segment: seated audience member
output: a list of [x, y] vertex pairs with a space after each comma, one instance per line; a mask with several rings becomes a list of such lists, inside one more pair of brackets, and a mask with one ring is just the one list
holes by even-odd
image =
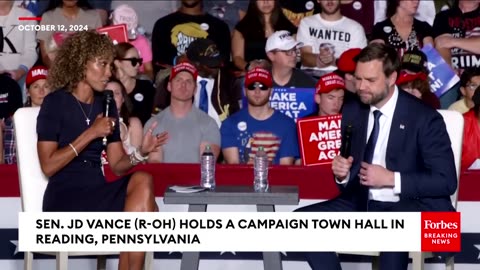
[[151, 81], [139, 79], [137, 77], [139, 69], [143, 61], [139, 56], [137, 49], [130, 43], [120, 43], [115, 46], [116, 50], [116, 54], [114, 62], [115, 72], [115, 78], [119, 80], [124, 86], [133, 105], [132, 116], [139, 118], [143, 125], [151, 116], [153, 108], [153, 100], [155, 93], [155, 89]]
[[143, 134], [143, 129], [142, 124], [137, 117], [132, 117], [131, 115], [133, 107], [132, 103], [123, 85], [120, 81], [114, 79], [107, 82], [106, 88], [113, 91], [116, 107], [118, 111], [120, 128], [120, 138], [123, 144], [123, 147], [127, 155], [133, 154], [136, 148], [137, 149], [141, 146], [142, 142]]
[[0, 163], [12, 164], [17, 162], [16, 161], [14, 138], [13, 115], [18, 108], [22, 107], [22, 96], [20, 88], [17, 82], [8, 75], [4, 74], [0, 74], [0, 130], [2, 133], [0, 137], [4, 137], [0, 143], [1, 154], [3, 157], [0, 161]]
[[193, 105], [193, 98], [197, 89], [196, 78], [198, 73], [194, 66], [187, 62], [182, 62], [172, 68], [170, 77], [167, 88], [171, 93], [171, 98], [170, 105], [162, 111], [150, 119], [145, 126], [144, 133], [147, 133], [151, 129], [154, 122], [159, 124], [153, 128], [153, 135], [168, 132], [168, 139], [165, 145], [156, 149], [154, 152], [150, 153], [148, 163], [199, 163], [201, 155], [208, 144], [210, 146], [216, 158], [218, 158], [220, 151], [220, 133], [217, 125], [213, 119], [205, 113]]
[[356, 64], [355, 58], [357, 57], [361, 50], [360, 48], [352, 48], [347, 50], [341, 54], [337, 61], [337, 69], [335, 72], [343, 78], [345, 83], [345, 88], [348, 92], [352, 93], [356, 93], [355, 80], [354, 75]]
[[401, 71], [397, 78], [396, 85], [408, 92], [421, 99], [426, 104], [435, 109], [441, 109], [440, 99], [435, 94], [431, 92], [430, 81], [428, 77], [429, 71], [427, 67], [427, 57], [421, 50], [417, 49], [405, 51], [401, 59]]
[[460, 91], [463, 97], [459, 100], [451, 104], [448, 108], [450, 110], [454, 110], [459, 112], [463, 114], [467, 112], [474, 107], [474, 104], [472, 98], [478, 86], [480, 86], [480, 67], [471, 67], [473, 68], [468, 68], [464, 70], [460, 77]]
[[48, 69], [43, 66], [33, 66], [29, 71], [26, 78], [27, 96], [27, 101], [25, 104], [26, 107], [36, 107], [41, 106], [45, 97], [51, 90], [47, 87], [47, 83]]
[[[64, 29], [58, 29], [57, 32], [75, 32], [93, 30], [103, 25], [100, 13], [96, 10], [94, 10], [87, 0], [70, 1], [66, 0], [50, 0], [46, 11], [43, 13], [40, 25], [60, 25], [64, 26]], [[48, 56], [47, 43], [51, 37], [55, 32], [47, 29], [44, 31], [37, 31], [37, 38], [40, 42], [40, 51], [43, 64], [50, 68], [52, 61]]]
[[155, 18], [161, 18], [170, 14], [177, 11], [177, 10], [180, 5], [180, 1], [155, 1], [154, 4], [147, 4], [150, 2], [144, 1], [120, 0], [114, 0], [112, 4], [112, 10], [121, 5], [127, 4], [135, 10], [137, 14], [140, 14], [139, 18], [139, 32], [150, 38], [152, 33], [153, 27], [156, 21]]
[[480, 87], [477, 87], [474, 94], [472, 98], [474, 105], [474, 107], [466, 113], [464, 115], [464, 131], [463, 135], [464, 137], [463, 141], [461, 165], [462, 171], [466, 170], [474, 163], [476, 159], [480, 159]]
[[[214, 119], [219, 127], [224, 120], [230, 115], [239, 110], [239, 103], [242, 97], [241, 92], [241, 88], [235, 84], [235, 79], [225, 66], [219, 51], [216, 45], [212, 40], [206, 39], [197, 39], [191, 43], [185, 56], [179, 58], [179, 61], [187, 61], [193, 64], [198, 71], [198, 75], [196, 80], [197, 86], [197, 90], [194, 96], [194, 105], [201, 110], [205, 112]], [[168, 80], [168, 76], [158, 83], [157, 92], [154, 103], [156, 112], [162, 110], [170, 105], [170, 92], [166, 88]]]
[[143, 62], [139, 68], [139, 73], [145, 75], [149, 80], [153, 81], [154, 77], [152, 62], [152, 49], [150, 45], [149, 41], [144, 35], [139, 33], [137, 29], [138, 27], [138, 19], [137, 12], [129, 5], [124, 4], [119, 6], [112, 12], [111, 16], [111, 20], [113, 25], [122, 24], [126, 24], [129, 42], [131, 44], [136, 48], [139, 54], [140, 58], [142, 58]]
[[199, 38], [207, 38], [213, 40], [217, 45], [224, 62], [228, 63], [230, 60], [231, 47], [230, 40], [230, 32], [227, 24], [221, 20], [203, 11], [203, 0], [181, 0], [181, 5], [177, 12], [172, 13], [159, 19], [155, 24], [152, 35], [153, 62], [155, 72], [157, 72], [163, 67], [170, 67], [176, 63], [175, 58], [185, 53], [191, 42]]
[[271, 75], [267, 70], [260, 68], [256, 68], [247, 72], [245, 79], [245, 92], [248, 102], [247, 107], [242, 109], [225, 120], [222, 124], [221, 130], [222, 142], [222, 151], [225, 159], [228, 164], [241, 164], [252, 163], [259, 146], [263, 146], [268, 156], [269, 161], [274, 164], [287, 165], [293, 165], [295, 158], [299, 157], [299, 153], [296, 129], [295, 123], [293, 119], [270, 107], [269, 102], [269, 98], [272, 92], [273, 81]]
[[8, 0], [4, 1], [0, 1], [0, 31], [2, 31], [0, 34], [0, 74], [7, 74], [16, 81], [23, 90], [25, 76], [30, 68], [32, 67], [37, 60], [38, 56], [36, 49], [37, 44], [35, 38], [35, 31], [19, 31], [19, 25], [36, 25], [36, 21], [28, 20], [19, 21], [18, 17], [31, 17], [34, 15], [27, 10], [15, 5], [13, 0]]
[[[319, 1], [322, 11], [318, 14], [313, 15], [302, 19], [298, 28], [297, 40], [305, 45], [301, 49], [302, 69], [308, 69], [316, 77], [336, 70], [336, 60], [342, 53], [350, 48], [362, 48], [366, 46], [367, 41], [363, 27], [357, 22], [342, 15], [340, 9], [340, 0], [335, 1]], [[341, 36], [347, 36], [350, 38], [338, 38]], [[336, 33], [338, 34], [332, 35], [328, 33]]]
[[415, 17], [419, 5], [419, 1], [405, 0], [390, 0], [392, 1], [387, 1], [386, 12], [387, 19], [381, 22], [376, 23], [372, 32], [372, 42], [379, 42], [384, 43], [393, 47], [396, 49], [400, 57], [408, 50], [419, 50], [428, 44], [433, 45], [433, 40], [432, 36], [433, 32], [431, 25], [426, 22], [417, 20]]
[[204, 9], [205, 11], [228, 24], [230, 31], [232, 31], [237, 23], [245, 16], [248, 6], [249, 1], [242, 1], [220, 0], [204, 0]]
[[[102, 25], [106, 25], [108, 22], [108, 14], [111, 9], [112, 0], [87, 0], [90, 5], [98, 12], [101, 19]], [[32, 12], [36, 16], [41, 16], [46, 10], [50, 4], [50, 0], [21, 0], [23, 1], [22, 5]]]
[[272, 69], [271, 69], [273, 81], [273, 87], [298, 88], [312, 88], [315, 86], [315, 82], [313, 78], [302, 71], [296, 68], [297, 60], [297, 50], [302, 44], [296, 41], [294, 37], [287, 30], [283, 30], [273, 33], [267, 40], [265, 48], [268, 58], [272, 64]]
[[280, 7], [278, 0], [269, 1], [257, 0], [250, 0], [247, 12], [244, 18], [236, 25], [232, 35], [232, 56], [234, 65], [238, 70], [247, 71], [249, 67], [249, 63], [253, 60], [258, 59], [266, 59], [265, 46], [268, 37], [276, 31], [282, 30], [286, 30], [291, 33], [295, 34], [297, 30], [295, 26], [285, 17]]
[[420, 99], [428, 105], [435, 109], [440, 109], [440, 102], [436, 95], [431, 92], [428, 78], [427, 74], [421, 72], [412, 74], [404, 72], [401, 72], [397, 79], [396, 84], [400, 89], [402, 89]]
[[[25, 81], [27, 89], [27, 100], [24, 107], [37, 107], [41, 106], [46, 95], [51, 91], [46, 87], [48, 71], [46, 67], [40, 66], [35, 66], [30, 69], [28, 73]], [[4, 136], [4, 159], [6, 164], [16, 164], [16, 145], [15, 141], [13, 120], [10, 116], [9, 118], [5, 119]]]
[[[445, 62], [451, 64], [452, 69], [460, 76], [465, 69], [472, 67], [479, 67], [478, 60], [480, 57], [480, 46], [478, 46], [478, 38], [477, 31], [480, 26], [480, 15], [479, 11], [480, 5], [480, 1], [462, 0], [455, 0], [450, 9], [444, 10], [437, 13], [433, 25], [433, 35], [436, 49], [443, 58]], [[440, 97], [442, 108], [447, 108], [459, 98], [460, 94], [459, 83]], [[428, 1], [420, 1], [423, 2], [430, 2]]]
[[46, 43], [45, 52], [46, 50], [47, 55], [51, 62], [53, 62], [57, 54], [60, 47], [63, 43], [66, 38], [71, 34], [67, 33], [61, 33], [57, 32], [57, 33], [52, 34]]
[[[459, 1], [457, 0], [434, 0], [428, 1], [418, 0], [419, 4], [417, 9], [417, 13], [415, 14], [415, 18], [421, 21], [424, 21], [431, 25], [433, 25], [436, 14], [442, 11], [447, 10], [453, 7], [454, 3]], [[386, 8], [388, 1], [371, 1], [374, 5], [374, 22], [377, 23], [386, 19]]]
[[332, 72], [324, 75], [317, 81], [316, 88], [315, 101], [318, 105], [318, 116], [322, 116], [335, 115], [340, 113], [343, 105], [344, 97], [346, 88], [344, 80], [337, 74]]
[[402, 72], [413, 74], [421, 72], [427, 74], [429, 73], [427, 66], [427, 57], [421, 50], [415, 49], [413, 50], [405, 51], [402, 57], [401, 58], [401, 64], [400, 68]]

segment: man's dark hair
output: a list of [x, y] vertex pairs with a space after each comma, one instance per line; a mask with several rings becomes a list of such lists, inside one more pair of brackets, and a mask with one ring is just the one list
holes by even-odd
[[478, 67], [467, 67], [462, 73], [460, 77], [460, 86], [462, 87], [466, 87], [467, 85], [473, 77], [480, 76], [480, 68]]
[[375, 60], [380, 60], [383, 64], [383, 71], [386, 77], [388, 77], [395, 72], [399, 73], [400, 67], [400, 62], [397, 51], [394, 48], [387, 45], [375, 42], [370, 44], [364, 48], [356, 58], [354, 61], [363, 63], [368, 62]]

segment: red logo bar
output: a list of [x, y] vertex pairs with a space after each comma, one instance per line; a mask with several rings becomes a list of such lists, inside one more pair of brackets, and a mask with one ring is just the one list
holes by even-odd
[[422, 238], [421, 247], [422, 251], [437, 252], [461, 252], [461, 219], [460, 212], [421, 212], [422, 229], [421, 227]]
[[18, 19], [21, 21], [41, 21], [41, 17], [19, 17]]

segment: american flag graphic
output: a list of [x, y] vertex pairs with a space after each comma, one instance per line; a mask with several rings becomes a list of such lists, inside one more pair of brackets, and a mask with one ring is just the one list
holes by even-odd
[[264, 150], [267, 154], [269, 161], [272, 162], [275, 158], [278, 151], [280, 147], [281, 140], [274, 133], [263, 131], [265, 132], [258, 132], [254, 133], [251, 139], [251, 150], [249, 154], [249, 160], [253, 160], [259, 148], [259, 147], [263, 147]]

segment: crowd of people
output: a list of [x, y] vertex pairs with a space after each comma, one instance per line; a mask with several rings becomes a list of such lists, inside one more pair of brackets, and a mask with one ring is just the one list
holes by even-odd
[[[103, 210], [154, 211], [151, 176], [138, 172], [112, 184], [105, 184], [99, 170], [106, 161], [119, 176], [138, 163], [199, 163], [203, 150], [209, 146], [219, 162], [230, 164], [251, 164], [258, 148], [262, 146], [272, 164], [281, 165], [301, 164], [295, 121], [272, 107], [269, 102], [274, 88], [314, 88], [315, 113], [306, 117], [342, 114], [344, 119], [357, 123], [370, 134], [379, 120], [381, 144], [368, 159], [362, 158], [372, 136], [355, 135], [357, 146], [351, 157], [336, 157], [332, 168], [338, 184], [345, 187], [349, 196], [360, 190], [363, 196], [343, 197], [331, 204], [311, 207], [302, 211], [330, 211], [334, 209], [346, 211], [362, 209], [366, 206], [377, 211], [407, 211], [414, 208], [411, 201], [394, 204], [402, 197], [427, 199], [426, 210], [453, 210], [445, 206], [431, 206], [429, 199], [435, 197], [443, 204], [451, 192], [455, 190], [451, 155], [444, 125], [440, 124], [435, 109], [452, 109], [465, 115], [465, 125], [462, 169], [467, 169], [480, 155], [480, 39], [476, 33], [480, 27], [480, 0], [387, 0], [383, 1], [297, 0], [261, 0], [239, 1], [201, 0], [153, 1], [141, 5], [133, 1], [101, 1], [71, 0], [19, 1], [7, 0], [0, 3], [0, 163], [16, 163], [13, 115], [18, 108], [25, 106], [41, 106], [37, 125], [40, 161], [45, 174], [51, 178], [43, 208], [49, 211], [80, 209], [91, 211]], [[432, 46], [459, 77], [459, 82], [439, 98], [433, 93], [429, 81], [428, 59], [422, 48]], [[404, 164], [385, 151], [392, 141], [403, 142], [404, 138], [388, 138], [387, 133], [400, 114], [417, 128], [418, 134], [432, 134], [439, 139], [409, 138], [403, 150], [414, 156]], [[126, 24], [128, 41], [115, 44], [110, 39], [95, 32], [100, 26]], [[444, 189], [434, 188], [433, 192], [413, 188], [413, 178], [418, 177], [428, 183], [427, 168], [433, 176], [442, 176]], [[101, 92], [106, 89], [113, 90], [115, 105], [109, 117], [101, 116]], [[85, 169], [91, 176], [82, 193], [73, 185], [61, 181]], [[57, 31], [21, 31], [18, 25], [36, 25], [37, 21], [18, 18], [40, 16], [39, 26], [55, 26]], [[336, 259], [328, 254], [315, 254], [310, 261], [313, 269], [321, 269], [315, 261], [320, 258], [336, 270]], [[121, 265], [138, 265], [143, 257], [136, 253], [123, 255]], [[402, 267], [384, 269], [405, 269], [405, 253], [384, 258]], [[91, 204], [80, 197], [98, 188], [98, 204]], [[147, 22], [142, 11], [151, 9], [165, 15]], [[361, 200], [382, 201], [389, 203], [358, 206], [344, 203]], [[430, 162], [426, 156], [442, 149], [442, 162]], [[68, 198], [78, 198], [73, 205], [62, 203]], [[101, 139], [108, 135], [108, 147], [102, 147]], [[414, 175], [402, 175], [405, 170], [419, 171]]]
[[[272, 78], [271, 88], [315, 88], [316, 115], [340, 114], [344, 99], [351, 98], [356, 91], [354, 72], [356, 55], [369, 43], [383, 43], [395, 48], [402, 63], [397, 82], [400, 88], [419, 98], [435, 109], [448, 108], [466, 113], [475, 107], [472, 99], [475, 83], [466, 75], [476, 71], [477, 53], [475, 30], [480, 21], [477, 1], [408, 1], [398, 0], [378, 1], [372, 4], [367, 1], [291, 1], [287, 0], [255, 1], [183, 0], [167, 6], [155, 2], [150, 5], [163, 9], [166, 14], [154, 23], [147, 23], [136, 12], [145, 8], [129, 2], [73, 0], [15, 1], [9, 0], [0, 2], [0, 20], [2, 32], [2, 51], [0, 55], [0, 72], [4, 80], [13, 79], [19, 86], [4, 87], [6, 108], [2, 117], [2, 163], [15, 163], [15, 147], [11, 117], [16, 109], [22, 106], [36, 106], [28, 102], [32, 98], [26, 79], [38, 70], [51, 68], [59, 48], [72, 31], [20, 31], [17, 24], [35, 24], [35, 21], [19, 21], [17, 17], [41, 16], [40, 26], [56, 26], [63, 25], [63, 29], [92, 30], [107, 25], [126, 24], [129, 41], [115, 45], [112, 80], [108, 87], [116, 89], [119, 96], [125, 92], [119, 111], [123, 112], [121, 129], [129, 136], [121, 136], [128, 150], [138, 146], [141, 139], [140, 131], [151, 117], [167, 109], [175, 99], [169, 87], [172, 67], [186, 61], [195, 67], [197, 74], [192, 94], [193, 106], [209, 115], [217, 124], [218, 132], [228, 132], [221, 124], [251, 101], [245, 77], [248, 71], [261, 67], [267, 70]], [[461, 78], [460, 82], [439, 98], [430, 90], [428, 60], [421, 49], [427, 45], [435, 47]], [[236, 151], [244, 155], [254, 155], [256, 131], [245, 130]], [[207, 142], [220, 147], [219, 162], [237, 161], [247, 163], [245, 157], [229, 159], [231, 145], [225, 141]], [[318, 88], [333, 72], [344, 79], [341, 89]], [[174, 141], [184, 130], [177, 128], [166, 129], [171, 139], [166, 148], [178, 147]], [[270, 142], [273, 146], [282, 136], [276, 132], [277, 124], [273, 120], [267, 129], [273, 136]], [[153, 158], [149, 162], [190, 162], [191, 158], [172, 158], [165, 155], [163, 159]], [[278, 160], [276, 156], [280, 147], [268, 147], [272, 161]], [[259, 120], [251, 114], [243, 115], [237, 122], [251, 123], [249, 116]], [[468, 167], [475, 156], [464, 158], [464, 167]], [[47, 94], [52, 88], [45, 84], [41, 93]], [[292, 138], [295, 147], [298, 154], [297, 138]], [[141, 23], [152, 26], [147, 31]], [[197, 122], [195, 126], [202, 130], [203, 125]], [[205, 144], [200, 144], [195, 148], [203, 149]], [[426, 12], [432, 8], [438, 13]], [[18, 91], [21, 95], [21, 103], [18, 98]]]

